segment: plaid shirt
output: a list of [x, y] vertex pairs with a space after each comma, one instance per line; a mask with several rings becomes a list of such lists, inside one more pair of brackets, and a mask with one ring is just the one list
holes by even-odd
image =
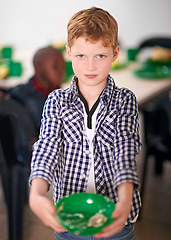
[[[72, 80], [70, 88], [65, 90], [59, 89], [52, 92], [49, 96], [44, 107], [41, 129], [39, 139], [33, 146], [33, 153], [31, 167], [30, 183], [33, 178], [38, 177], [47, 180], [50, 186], [54, 177], [54, 202], [58, 201], [62, 196], [78, 192], [85, 192], [87, 187], [87, 183], [90, 170], [91, 157], [89, 149], [88, 139], [83, 130], [84, 118], [84, 113], [82, 103], [80, 99], [76, 82], [77, 82], [76, 75]], [[137, 170], [135, 156], [139, 153], [141, 146], [139, 135], [139, 119], [136, 99], [133, 93], [129, 90], [125, 88], [120, 89], [116, 87], [113, 79], [109, 74], [108, 79], [108, 84], [100, 96], [100, 109], [97, 116], [95, 135], [93, 139], [94, 152], [94, 168], [96, 192], [106, 196], [116, 203], [118, 200], [117, 186], [124, 182], [130, 182], [134, 183], [134, 190], [132, 208], [128, 221], [133, 222], [138, 214], [141, 204], [139, 192], [139, 180], [137, 174]]]

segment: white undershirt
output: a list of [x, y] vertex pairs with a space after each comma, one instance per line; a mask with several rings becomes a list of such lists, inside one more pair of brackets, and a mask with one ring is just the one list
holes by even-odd
[[88, 138], [89, 142], [89, 149], [91, 157], [91, 165], [89, 177], [88, 181], [87, 188], [86, 192], [95, 193], [96, 193], [95, 183], [94, 176], [94, 164], [93, 147], [93, 139], [95, 134], [96, 118], [100, 107], [100, 103], [99, 103], [95, 111], [92, 116], [92, 129], [89, 129], [87, 126], [87, 114], [83, 103], [84, 115], [84, 134], [86, 134]]

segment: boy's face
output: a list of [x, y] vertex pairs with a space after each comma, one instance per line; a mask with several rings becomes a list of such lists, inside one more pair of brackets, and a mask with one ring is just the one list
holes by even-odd
[[88, 86], [96, 86], [100, 84], [103, 85], [103, 86], [107, 84], [107, 77], [110, 71], [112, 62], [118, 57], [119, 51], [119, 46], [113, 51], [112, 47], [104, 47], [103, 44], [102, 40], [97, 41], [93, 43], [92, 43], [88, 41], [83, 37], [78, 37], [80, 38], [75, 39], [71, 48], [70, 49], [67, 45], [66, 47], [69, 59], [72, 61], [72, 65], [74, 73], [78, 77], [79, 83], [80, 84]]
[[64, 77], [65, 71], [65, 63], [63, 57], [60, 55], [56, 55], [48, 57], [43, 61], [39, 70], [39, 77], [50, 86], [53, 87], [59, 87], [62, 82]]

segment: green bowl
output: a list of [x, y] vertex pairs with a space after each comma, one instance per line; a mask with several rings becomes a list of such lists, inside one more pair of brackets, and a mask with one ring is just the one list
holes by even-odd
[[93, 235], [102, 231], [102, 229], [114, 221], [112, 214], [115, 208], [115, 204], [108, 198], [102, 195], [91, 193], [85, 193], [76, 193], [65, 196], [59, 200], [56, 204], [56, 217], [63, 227], [68, 231], [76, 235], [82, 235], [84, 236], [89, 235]]

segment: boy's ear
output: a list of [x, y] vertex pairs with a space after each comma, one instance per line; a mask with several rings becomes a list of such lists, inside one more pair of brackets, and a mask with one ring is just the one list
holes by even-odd
[[69, 46], [67, 44], [66, 46], [66, 50], [69, 60], [71, 57], [71, 50]]
[[117, 59], [119, 54], [120, 46], [118, 45], [115, 49], [113, 55], [113, 62]]
[[34, 69], [36, 74], [39, 74], [40, 70], [40, 66], [38, 65], [34, 65]]

